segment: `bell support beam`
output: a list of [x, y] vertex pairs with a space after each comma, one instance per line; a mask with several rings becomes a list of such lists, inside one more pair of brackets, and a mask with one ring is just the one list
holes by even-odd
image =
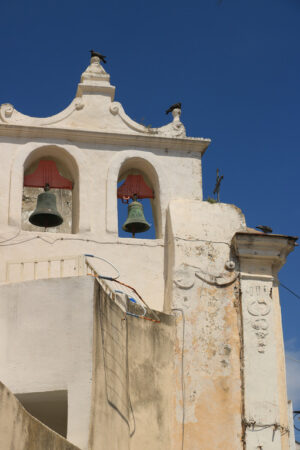
[[244, 396], [243, 439], [246, 450], [253, 450], [259, 448], [270, 450], [281, 450], [289, 448], [289, 423], [287, 407], [284, 352], [281, 323], [281, 315], [278, 291], [278, 282], [277, 275], [279, 270], [285, 262], [287, 256], [294, 248], [297, 238], [280, 235], [273, 235], [244, 232], [237, 232], [233, 239], [233, 245], [240, 262], [240, 286], [242, 337], [243, 346], [242, 359]]
[[40, 160], [37, 168], [34, 173], [24, 176], [24, 186], [29, 187], [43, 187], [47, 184], [52, 188], [63, 189], [67, 189], [72, 190], [73, 188], [72, 182], [66, 178], [60, 175], [55, 162], [50, 160]]

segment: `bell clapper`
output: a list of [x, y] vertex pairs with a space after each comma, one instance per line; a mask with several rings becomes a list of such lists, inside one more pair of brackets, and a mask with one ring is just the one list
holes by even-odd
[[[44, 187], [44, 192], [46, 192], [50, 191], [50, 186], [47, 182]], [[45, 232], [47, 232], [47, 228], [49, 228], [45, 226], [44, 231]]]
[[[137, 200], [137, 194], [134, 194], [132, 198], [133, 202], [136, 202]], [[132, 233], [132, 238], [135, 238], [135, 229], [133, 226]]]

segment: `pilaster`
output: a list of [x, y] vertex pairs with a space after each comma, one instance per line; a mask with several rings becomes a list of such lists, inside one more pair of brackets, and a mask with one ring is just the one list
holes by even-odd
[[243, 423], [244, 427], [244, 440], [245, 450], [281, 450], [289, 448], [288, 437], [289, 431], [286, 395], [286, 384], [284, 366], [284, 355], [277, 278], [278, 271], [285, 262], [287, 255], [293, 250], [296, 238], [286, 236], [244, 232], [239, 232], [234, 235], [233, 244], [240, 263], [240, 282], [243, 349], [242, 353], [243, 367], [244, 411]]

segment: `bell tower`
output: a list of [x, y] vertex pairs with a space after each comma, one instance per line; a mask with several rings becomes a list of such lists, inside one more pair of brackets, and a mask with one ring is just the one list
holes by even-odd
[[[157, 128], [146, 127], [132, 120], [119, 102], [114, 101], [115, 88], [96, 53], [81, 76], [75, 98], [65, 110], [49, 118], [34, 118], [20, 113], [10, 104], [0, 105], [0, 151], [2, 158], [0, 185], [0, 369], [0, 393], [5, 400], [0, 408], [0, 450], [30, 448], [31, 439], [50, 442], [47, 449], [86, 449], [136, 450], [140, 448], [162, 450], [201, 449], [288, 450], [291, 425], [289, 418], [284, 367], [284, 356], [277, 274], [295, 245], [296, 237], [262, 233], [247, 227], [243, 212], [234, 205], [204, 202], [202, 191], [202, 159], [210, 143], [209, 139], [188, 136], [181, 120], [181, 104], [172, 105], [169, 122]], [[155, 239], [146, 239], [151, 224], [141, 205], [145, 198], [151, 203]], [[125, 223], [118, 222], [118, 200], [129, 211]], [[55, 418], [55, 405], [64, 412], [58, 424]], [[22, 436], [23, 448], [16, 442], [17, 436]], [[118, 236], [122, 226], [127, 237]], [[63, 438], [50, 431], [49, 427], [61, 433]], [[1, 445], [1, 432], [7, 440]]]

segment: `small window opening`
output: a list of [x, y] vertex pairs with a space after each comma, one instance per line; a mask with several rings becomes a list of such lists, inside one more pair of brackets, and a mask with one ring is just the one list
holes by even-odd
[[67, 436], [68, 403], [67, 398], [67, 391], [61, 391], [36, 392], [32, 393], [16, 394], [17, 398], [27, 411], [38, 420], [62, 436], [66, 438]]
[[[35, 224], [30, 223], [29, 219], [32, 213], [36, 210], [37, 204], [38, 196], [44, 192], [44, 187], [35, 187], [23, 185], [22, 212], [22, 229], [29, 231], [45, 231], [55, 233], [57, 232], [62, 233], [72, 233], [72, 205], [73, 201], [72, 196], [72, 189], [56, 188], [50, 188], [50, 192], [55, 195], [57, 211], [63, 217], [63, 223], [58, 226], [47, 227], [47, 228], [34, 225]], [[60, 176], [71, 182], [71, 176], [64, 166], [51, 158], [47, 158], [45, 159], [40, 159], [36, 161], [25, 171], [24, 176], [35, 174], [41, 161], [54, 161]]]
[[[120, 237], [132, 237], [140, 239], [156, 239], [156, 229], [152, 206], [153, 200], [149, 198], [136, 199], [143, 207], [142, 211], [145, 219], [145, 221], [149, 223], [150, 227], [147, 231], [140, 232], [136, 232], [134, 235], [130, 232], [124, 231], [123, 226], [128, 218], [128, 214], [129, 210], [128, 206], [132, 203], [133, 199], [129, 199], [127, 204], [125, 199], [118, 198], [118, 232]], [[118, 188], [124, 185], [127, 177], [125, 175], [118, 183]]]

